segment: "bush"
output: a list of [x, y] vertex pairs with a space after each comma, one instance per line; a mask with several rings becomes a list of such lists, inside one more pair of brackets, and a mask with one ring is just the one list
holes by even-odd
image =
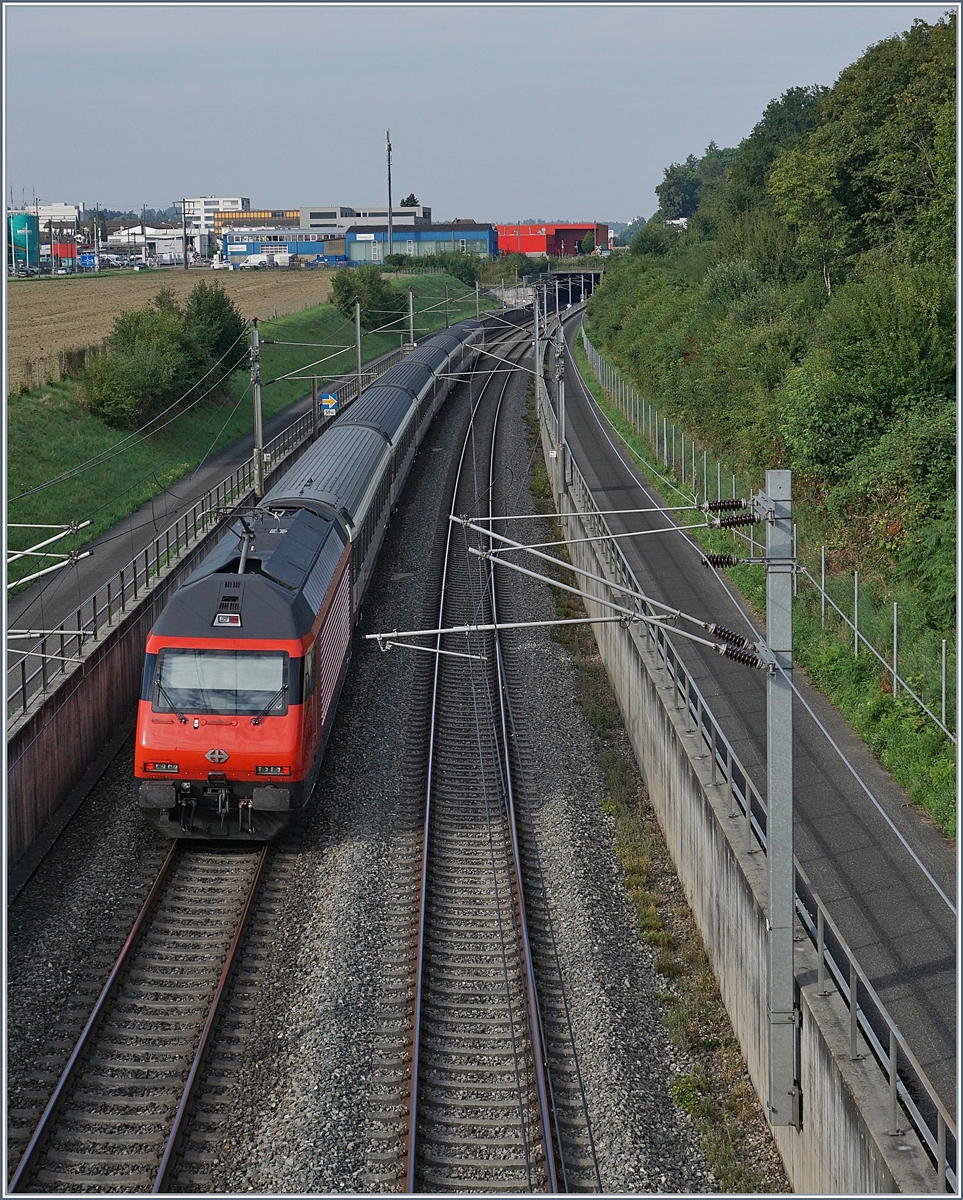
[[[109, 353], [92, 361], [84, 373], [84, 399], [90, 412], [114, 428], [137, 428], [174, 402], [196, 398], [198, 385], [205, 391], [218, 389], [228, 371], [247, 362], [247, 346], [242, 344], [245, 323], [236, 307], [218, 284], [198, 283], [182, 311], [171, 289], [161, 290], [149, 306], [120, 314], [107, 341]], [[214, 363], [234, 345], [235, 349], [220, 369], [207, 375]]]
[[477, 255], [459, 251], [446, 251], [429, 255], [419, 256], [403, 254], [392, 254], [385, 257], [384, 266], [392, 270], [413, 273], [422, 273], [430, 270], [448, 273], [469, 286], [473, 286], [478, 277], [481, 260]]
[[209, 283], [202, 281], [195, 286], [188, 298], [184, 314], [185, 323], [195, 340], [206, 349], [211, 358], [216, 361], [227, 355], [221, 369], [233, 369], [248, 365], [249, 358], [247, 345], [243, 341], [248, 325], [233, 300], [228, 296], [219, 282]]
[[407, 309], [406, 297], [385, 278], [380, 267], [374, 264], [365, 264], [357, 268], [342, 268], [335, 273], [332, 282], [332, 299], [343, 316], [353, 322], [355, 318], [355, 305], [360, 303], [360, 316], [362, 328], [370, 330], [388, 325], [393, 319], [402, 315]]
[[112, 428], [136, 429], [157, 412], [171, 392], [173, 369], [171, 359], [158, 346], [141, 345], [134, 350], [119, 350], [95, 359], [86, 369], [84, 381], [85, 403], [90, 412]]

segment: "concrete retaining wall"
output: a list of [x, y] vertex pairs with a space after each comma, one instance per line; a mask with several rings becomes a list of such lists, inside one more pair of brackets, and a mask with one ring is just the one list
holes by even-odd
[[[686, 731], [685, 712], [676, 709], [644, 628], [605, 623], [593, 627], [628, 733], [676, 868], [697, 922], [752, 1079], [765, 1111], [768, 1091], [768, 1038], [766, 1004], [766, 864], [764, 851], [745, 852], [743, 821], [730, 819], [721, 786], [711, 784], [711, 764], [700, 736]], [[795, 965], [800, 1009], [799, 1074], [802, 1097], [802, 1128], [776, 1127], [773, 1134], [795, 1191], [820, 1194], [879, 1192], [927, 1193], [936, 1190], [936, 1173], [915, 1135], [890, 1136], [888, 1087], [874, 1060], [849, 1059], [849, 1013], [839, 994], [818, 995], [816, 951], [800, 929]], [[570, 496], [561, 484], [561, 462], [543, 420], [543, 446], [559, 513], [577, 513]], [[596, 543], [581, 542], [568, 547], [575, 565], [612, 579]], [[562, 523], [571, 538], [588, 535], [577, 516]], [[590, 615], [601, 615], [603, 609], [588, 602]]]

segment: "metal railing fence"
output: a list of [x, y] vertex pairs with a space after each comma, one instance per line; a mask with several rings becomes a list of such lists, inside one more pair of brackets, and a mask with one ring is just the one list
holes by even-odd
[[[855, 1047], [857, 1030], [879, 1066], [890, 1090], [893, 1124], [899, 1120], [897, 1104], [917, 1134], [950, 1191], [956, 1190], [956, 1124], [886, 1009], [796, 859], [796, 910], [801, 926], [813, 943], [819, 962], [819, 979], [832, 981], [851, 1014], [851, 1057], [858, 1057]], [[766, 804], [664, 629], [643, 624], [645, 638], [671, 695], [674, 708], [684, 715], [687, 731], [699, 736], [710, 760], [710, 786], [719, 787], [730, 818], [741, 822], [745, 852], [766, 851]], [[605, 539], [592, 543], [612, 581], [642, 597], [638, 581], [575, 461], [566, 455], [568, 493], [587, 535]], [[554, 443], [555, 413], [547, 420], [548, 396], [537, 386], [540, 416]], [[660, 614], [640, 598], [639, 614], [657, 618]]]

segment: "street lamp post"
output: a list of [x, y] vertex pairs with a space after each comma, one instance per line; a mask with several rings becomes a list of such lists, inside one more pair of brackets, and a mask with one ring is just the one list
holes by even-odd
[[387, 175], [388, 207], [387, 205], [387, 227], [388, 239], [387, 254], [393, 253], [393, 230], [392, 207], [391, 168], [391, 155], [390, 128], [386, 133]]
[[264, 475], [263, 434], [261, 404], [261, 384], [259, 338], [256, 317], [252, 321], [251, 372], [254, 406], [255, 430], [254, 460], [255, 496], [259, 500], [264, 496]]

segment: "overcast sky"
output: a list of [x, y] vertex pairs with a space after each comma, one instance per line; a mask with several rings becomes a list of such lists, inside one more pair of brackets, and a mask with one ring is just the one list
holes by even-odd
[[5, 199], [19, 205], [22, 196], [115, 208], [165, 207], [184, 195], [244, 195], [258, 208], [334, 203], [356, 206], [385, 202], [384, 130], [392, 130], [394, 200], [413, 190], [438, 220], [463, 217], [500, 222], [528, 218], [622, 220], [653, 213], [664, 167], [715, 143], [734, 146], [750, 132], [768, 101], [793, 86], [830, 83], [871, 44], [908, 28], [916, 17], [935, 22], [945, 4], [796, 5], [236, 5], [5, 5]]

